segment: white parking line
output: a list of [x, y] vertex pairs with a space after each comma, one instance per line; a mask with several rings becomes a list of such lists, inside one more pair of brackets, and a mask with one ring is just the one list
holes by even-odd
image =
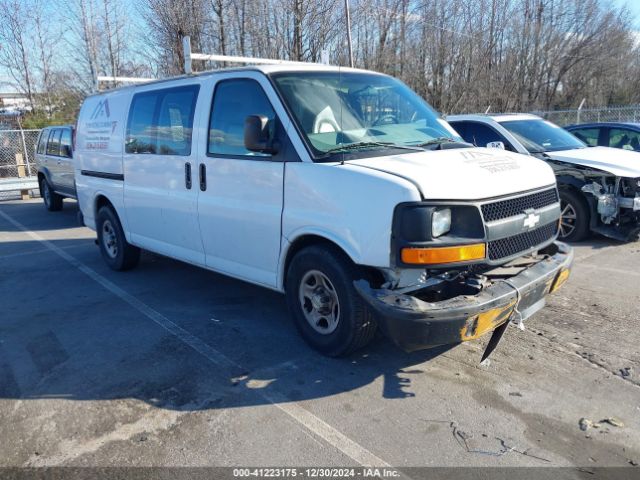
[[[7, 214], [0, 210], [0, 216], [33, 239], [41, 243], [47, 248], [55, 253], [99, 284], [186, 344], [216, 365], [235, 370], [244, 370], [241, 366], [187, 331], [144, 303], [122, 289], [54, 244], [24, 226]], [[274, 406], [288, 415], [307, 429], [323, 439], [359, 464], [366, 467], [392, 467], [387, 463], [362, 446], [296, 403], [292, 401], [280, 392], [265, 392], [261, 390], [253, 390]]]

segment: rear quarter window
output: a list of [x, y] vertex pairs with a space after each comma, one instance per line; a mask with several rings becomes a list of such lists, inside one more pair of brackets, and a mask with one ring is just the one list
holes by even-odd
[[60, 155], [68, 158], [72, 158], [72, 132], [68, 127], [62, 130], [60, 142]]
[[40, 135], [37, 148], [37, 153], [40, 154], [45, 154], [47, 141], [50, 131], [48, 130], [43, 130]]
[[61, 129], [53, 129], [50, 135], [47, 146], [47, 151], [46, 149], [48, 155], [59, 156], [60, 152], [60, 143], [61, 133], [62, 133]]

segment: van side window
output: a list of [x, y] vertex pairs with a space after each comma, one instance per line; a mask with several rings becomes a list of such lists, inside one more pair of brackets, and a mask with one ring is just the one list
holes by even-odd
[[246, 117], [250, 115], [262, 115], [268, 117], [272, 130], [275, 126], [276, 114], [264, 91], [257, 81], [250, 79], [233, 79], [220, 81], [216, 86], [213, 100], [210, 121], [208, 141], [208, 154], [213, 155], [220, 154], [224, 155], [257, 156], [270, 156], [269, 154], [249, 151], [244, 147], [244, 126]]
[[49, 155], [60, 156], [60, 145], [61, 129], [54, 129], [50, 135], [47, 147], [47, 154]]
[[141, 93], [134, 95], [130, 109], [128, 121], [125, 148], [126, 153], [141, 154], [139, 153], [188, 156], [191, 152], [192, 133], [194, 113], [199, 89], [199, 85], [180, 87]]
[[155, 146], [155, 139], [154, 116], [159, 95], [159, 91], [152, 91], [134, 95], [131, 105], [129, 114], [125, 144], [125, 152], [137, 154], [146, 153], [156, 153]]
[[71, 146], [72, 140], [71, 135], [71, 131], [68, 127], [62, 130], [60, 142], [60, 155], [63, 157], [71, 158], [72, 154], [71, 153]]
[[50, 131], [44, 130], [40, 136], [37, 149], [37, 153], [40, 154], [44, 154], [46, 150], [46, 145], [48, 137], [50, 133]]
[[157, 153], [168, 155], [177, 155], [188, 156], [191, 152], [191, 145], [193, 120], [199, 86], [190, 86], [190, 87], [174, 89], [165, 93], [162, 98], [160, 106], [157, 128]]

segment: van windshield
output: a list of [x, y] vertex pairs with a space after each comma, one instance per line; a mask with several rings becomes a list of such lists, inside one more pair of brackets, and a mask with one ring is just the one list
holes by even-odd
[[332, 160], [334, 155], [348, 152], [351, 158], [370, 155], [375, 151], [390, 153], [395, 149], [422, 150], [421, 145], [462, 140], [430, 106], [415, 93], [400, 81], [384, 75], [355, 72], [292, 72], [272, 74], [274, 83], [316, 160]]
[[513, 120], [500, 122], [500, 124], [519, 140], [530, 153], [539, 153], [584, 148], [587, 146], [576, 137], [562, 128], [550, 122], [540, 119], [528, 119], [526, 120]]

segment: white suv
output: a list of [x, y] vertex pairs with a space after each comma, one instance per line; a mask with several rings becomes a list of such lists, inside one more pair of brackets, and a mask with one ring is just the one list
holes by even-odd
[[[525, 319], [544, 306], [546, 296], [567, 279], [573, 251], [556, 240], [560, 207], [553, 171], [545, 163], [531, 157], [495, 150], [471, 148], [416, 94], [395, 78], [367, 71], [331, 67], [282, 65], [229, 69], [121, 88], [86, 98], [79, 114], [76, 151], [76, 175], [80, 207], [87, 226], [96, 230], [102, 255], [109, 266], [119, 271], [135, 266], [143, 248], [285, 293], [298, 330], [313, 347], [327, 355], [344, 355], [368, 343], [378, 326], [399, 345], [408, 350], [469, 340], [495, 329], [488, 356], [512, 318]], [[519, 268], [495, 270], [516, 260]]]
[[590, 231], [623, 241], [636, 240], [640, 232], [640, 153], [606, 147], [589, 147], [573, 135], [555, 124], [530, 114], [505, 114], [501, 115], [462, 115], [450, 116], [446, 118], [465, 140], [475, 145], [503, 148], [509, 151], [532, 155], [548, 162], [556, 173], [562, 205], [562, 218], [560, 230], [560, 239], [570, 241], [577, 241], [585, 238]]

